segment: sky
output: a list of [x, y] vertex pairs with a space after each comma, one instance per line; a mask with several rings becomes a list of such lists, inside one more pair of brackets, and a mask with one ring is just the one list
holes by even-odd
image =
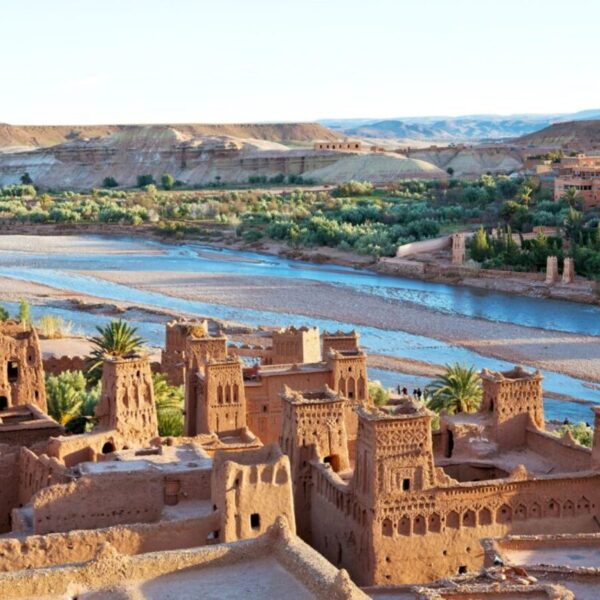
[[313, 121], [322, 118], [389, 118], [405, 116], [571, 112], [600, 107], [600, 81], [597, 63], [600, 56], [600, 0], [581, 0], [279, 0], [0, 0], [0, 122], [19, 124], [49, 124]]

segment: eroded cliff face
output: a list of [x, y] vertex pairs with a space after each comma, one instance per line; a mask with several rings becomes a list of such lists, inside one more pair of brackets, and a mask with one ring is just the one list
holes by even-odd
[[105, 137], [71, 142], [29, 151], [0, 154], [0, 185], [19, 183], [21, 177], [26, 171], [38, 186], [62, 189], [82, 189], [100, 186], [105, 177], [113, 177], [123, 186], [135, 186], [138, 175], [151, 174], [158, 180], [163, 173], [169, 172], [177, 179], [189, 184], [206, 184], [217, 181], [233, 183], [246, 183], [251, 175], [300, 174], [326, 166], [340, 159], [340, 154], [301, 149], [291, 149], [279, 143], [266, 140], [244, 139], [225, 136], [195, 136], [170, 127], [141, 127], [114, 132]]
[[[226, 184], [248, 183], [251, 176], [302, 175], [319, 183], [337, 183], [356, 179], [385, 184], [408, 178], [444, 178], [449, 167], [453, 167], [456, 176], [511, 172], [522, 168], [522, 162], [518, 152], [505, 148], [433, 148], [411, 152], [408, 156], [395, 153], [371, 152], [366, 148], [352, 152], [345, 151], [317, 150], [308, 147], [307, 136], [328, 135], [333, 133], [319, 126], [289, 124], [284, 126], [271, 125], [191, 126], [121, 126], [107, 133], [101, 129], [93, 130], [97, 137], [81, 139], [82, 132], [78, 130], [65, 135], [74, 139], [64, 143], [22, 151], [0, 152], [0, 186], [19, 183], [23, 174], [28, 173], [36, 185], [42, 188], [84, 190], [101, 186], [105, 177], [113, 177], [123, 187], [135, 186], [139, 175], [150, 174], [158, 181], [165, 172], [188, 185], [204, 185], [218, 182]], [[247, 136], [217, 135], [196, 132], [201, 127], [207, 131], [230, 130]], [[302, 147], [289, 141], [303, 136]], [[285, 144], [272, 140], [278, 137], [284, 140]], [[249, 135], [263, 135], [260, 140]]]
[[16, 125], [0, 123], [0, 152], [11, 151], [17, 149], [24, 150], [48, 147], [69, 142], [105, 137], [115, 133], [121, 133], [129, 135], [142, 130], [151, 131], [175, 129], [183, 134], [191, 137], [214, 136], [227, 136], [287, 143], [307, 143], [316, 139], [332, 141], [341, 137], [336, 133], [317, 123], [214, 124], [140, 125], [66, 125], [62, 126]]

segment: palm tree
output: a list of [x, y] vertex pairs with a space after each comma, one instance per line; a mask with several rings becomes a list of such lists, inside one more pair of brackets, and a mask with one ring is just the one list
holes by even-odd
[[152, 377], [158, 425], [159, 436], [181, 436], [183, 433], [183, 386], [175, 386], [169, 385], [164, 374], [160, 373], [154, 373]]
[[567, 202], [570, 207], [574, 207], [576, 203], [580, 197], [578, 192], [575, 187], [568, 187], [564, 192], [562, 199]]
[[427, 407], [436, 412], [444, 410], [450, 414], [462, 412], [475, 412], [479, 407], [483, 393], [480, 376], [474, 367], [467, 368], [466, 366], [456, 363], [452, 365], [446, 365], [446, 372], [438, 376], [425, 391], [430, 397]]
[[46, 385], [48, 408], [48, 412], [60, 425], [65, 426], [71, 421], [79, 416], [84, 400], [86, 381], [82, 372], [78, 371], [66, 371], [58, 375], [49, 375], [46, 380]]
[[119, 320], [113, 321], [104, 327], [97, 326], [96, 328], [100, 335], [91, 338], [90, 340], [94, 348], [90, 354], [90, 366], [87, 372], [98, 371], [105, 356], [122, 357], [134, 352], [140, 348], [145, 341], [137, 334], [137, 328], [130, 325], [126, 321]]
[[100, 397], [101, 391], [101, 385], [99, 381], [94, 387], [84, 392], [83, 395], [79, 413], [75, 416], [67, 423], [65, 428], [68, 433], [78, 434], [91, 432], [96, 424], [95, 409]]

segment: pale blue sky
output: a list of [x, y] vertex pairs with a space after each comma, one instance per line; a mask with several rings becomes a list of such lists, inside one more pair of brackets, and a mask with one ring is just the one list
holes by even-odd
[[600, 55], [600, 0], [589, 0], [275, 0], [0, 0], [0, 122], [21, 123], [235, 122], [308, 120], [331, 118], [472, 114], [476, 113], [567, 112], [600, 107], [600, 79], [597, 72]]

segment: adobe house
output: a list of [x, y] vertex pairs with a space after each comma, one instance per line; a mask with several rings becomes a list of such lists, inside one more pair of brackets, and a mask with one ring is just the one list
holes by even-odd
[[[290, 407], [284, 413], [283, 436], [297, 445], [291, 451], [291, 472], [302, 476], [298, 480], [311, 491], [310, 503], [304, 498], [297, 514], [310, 505], [310, 543], [336, 566], [348, 569], [354, 581], [362, 585], [384, 585], [432, 581], [436, 579], [479, 570], [485, 562], [479, 539], [514, 534], [597, 532], [596, 518], [600, 505], [600, 475], [593, 457], [597, 454], [573, 442], [569, 436], [561, 438], [545, 432], [541, 391], [541, 375], [518, 368], [504, 372], [483, 371], [484, 399], [479, 413], [442, 416], [440, 433], [431, 433], [432, 414], [418, 403], [408, 399], [380, 408], [359, 405], [355, 460], [351, 469], [343, 469], [345, 454], [338, 449], [340, 459], [326, 461], [323, 453], [333, 451], [307, 435], [306, 442], [312, 450], [304, 450], [303, 422]], [[312, 435], [319, 439], [323, 418], [313, 420]], [[307, 475], [303, 463], [307, 452], [315, 453]], [[324, 419], [335, 422], [334, 403]], [[600, 440], [600, 418], [596, 424], [595, 438]]]
[[43, 365], [39, 345], [39, 340], [36, 330], [32, 327], [25, 327], [21, 324], [14, 321], [0, 322], [0, 413], [10, 407], [32, 404], [47, 413]]

